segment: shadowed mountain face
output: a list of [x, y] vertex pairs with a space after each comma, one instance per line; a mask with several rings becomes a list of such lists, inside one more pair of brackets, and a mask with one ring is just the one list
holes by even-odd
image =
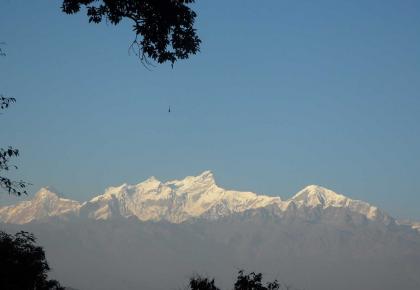
[[219, 285], [230, 288], [238, 267], [265, 273], [268, 278], [277, 278], [301, 288], [318, 290], [333, 289], [420, 289], [420, 233], [415, 229], [416, 223], [400, 223], [379, 209], [364, 202], [351, 199], [319, 186], [308, 186], [288, 200], [246, 192], [226, 190], [217, 186], [212, 173], [208, 171], [200, 175], [179, 180], [164, 182], [151, 178], [136, 185], [125, 185], [108, 188], [104, 194], [82, 203], [63, 198], [48, 189], [42, 189], [32, 200], [0, 208], [0, 220], [4, 223], [2, 227], [11, 232], [23, 229], [34, 232], [45, 249], [56, 278], [65, 284], [80, 289], [175, 289], [182, 287], [192, 273], [196, 272], [216, 276]]

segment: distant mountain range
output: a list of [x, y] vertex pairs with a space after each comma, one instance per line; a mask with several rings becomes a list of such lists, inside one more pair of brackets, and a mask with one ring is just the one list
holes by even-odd
[[[247, 192], [226, 190], [217, 186], [212, 172], [206, 171], [198, 176], [191, 176], [181, 180], [162, 182], [153, 177], [135, 185], [124, 184], [120, 186], [108, 188], [104, 194], [95, 197], [89, 201], [82, 203], [62, 197], [48, 188], [42, 188], [32, 200], [19, 203], [15, 205], [0, 208], [0, 220], [7, 223], [22, 224], [51, 217], [59, 217], [67, 220], [73, 216], [84, 217], [97, 220], [106, 220], [119, 217], [136, 217], [142, 221], [167, 221], [173, 223], [181, 223], [192, 219], [201, 218], [214, 220], [234, 214], [256, 209], [271, 208], [278, 218], [293, 215], [304, 215], [308, 211], [313, 212], [313, 209], [318, 209], [320, 215], [324, 209], [343, 209], [350, 218], [352, 213], [362, 220], [380, 222], [386, 225], [395, 223], [394, 219], [376, 207], [362, 201], [354, 200], [317, 185], [311, 185], [306, 187], [291, 198], [284, 201], [279, 197], [273, 197]], [[304, 218], [315, 218], [308, 216]]]
[[153, 177], [135, 185], [123, 185], [109, 188], [102, 194], [82, 203], [62, 197], [49, 188], [43, 188], [30, 200], [13, 205], [0, 207], [0, 220], [4, 229], [11, 231], [23, 229], [33, 231], [45, 247], [56, 277], [70, 286], [82, 289], [175, 289], [187, 281], [188, 275], [197, 272], [216, 276], [222, 285], [226, 285], [233, 280], [233, 274], [239, 268], [259, 271], [309, 290], [362, 289], [372, 290], [379, 289], [420, 289], [420, 223], [398, 221], [380, 209], [363, 201], [354, 200], [317, 185], [307, 186], [289, 199], [223, 189], [217, 185], [212, 172], [207, 171], [197, 176], [189, 176], [184, 179], [162, 182]]

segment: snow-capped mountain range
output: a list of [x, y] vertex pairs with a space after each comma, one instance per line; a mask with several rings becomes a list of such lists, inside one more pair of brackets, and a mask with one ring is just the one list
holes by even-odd
[[123, 185], [106, 189], [104, 193], [84, 202], [75, 201], [64, 197], [50, 188], [43, 188], [30, 199], [13, 205], [0, 207], [0, 225], [2, 231], [15, 232], [23, 230], [34, 233], [40, 243], [45, 249], [55, 277], [64, 284], [83, 290], [145, 289], [158, 290], [183, 288], [183, 282], [193, 273], [204, 273], [217, 278], [223, 288], [228, 289], [236, 268], [262, 272], [273, 277], [292, 282], [299, 289], [323, 290], [328, 289], [351, 290], [355, 289], [386, 290], [400, 289], [409, 290], [420, 290], [420, 224], [410, 221], [397, 221], [380, 209], [363, 201], [355, 200], [317, 185], [307, 186], [289, 199], [252, 193], [224, 189], [217, 185], [212, 172], [206, 171], [199, 175], [163, 182], [152, 177], [136, 185]]
[[67, 219], [73, 217], [84, 217], [97, 220], [104, 220], [121, 217], [136, 217], [142, 221], [167, 221], [173, 223], [181, 223], [193, 219], [201, 218], [213, 220], [239, 213], [261, 209], [270, 209], [273, 214], [279, 217], [294, 215], [321, 215], [323, 210], [332, 209], [344, 209], [346, 215], [355, 214], [366, 220], [379, 222], [389, 225], [395, 222], [393, 218], [376, 207], [362, 201], [352, 199], [317, 185], [309, 185], [287, 200], [283, 200], [279, 197], [262, 195], [251, 192], [244, 192], [224, 189], [218, 186], [211, 171], [206, 171], [197, 176], [189, 176], [184, 179], [162, 182], [153, 177], [135, 185], [124, 184], [120, 186], [107, 188], [102, 195], [97, 196], [86, 202], [80, 202], [62, 197], [49, 188], [43, 188], [30, 200], [24, 201], [14, 205], [0, 207], [0, 221], [7, 223], [23, 224], [52, 217]]

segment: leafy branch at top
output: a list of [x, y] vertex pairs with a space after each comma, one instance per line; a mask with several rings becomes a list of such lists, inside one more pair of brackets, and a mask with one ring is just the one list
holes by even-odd
[[122, 20], [126, 19], [134, 22], [133, 27], [135, 34], [135, 39], [129, 49], [136, 48], [136, 53], [143, 63], [148, 64], [147, 57], [161, 64], [168, 61], [173, 65], [178, 59], [187, 59], [191, 55], [199, 52], [201, 41], [197, 35], [194, 27], [195, 19], [197, 15], [188, 5], [193, 4], [196, 0], [81, 0], [63, 0], [62, 11], [68, 14], [74, 14], [79, 12], [81, 7], [85, 7], [89, 22], [99, 23], [104, 19], [114, 25], [119, 24]]

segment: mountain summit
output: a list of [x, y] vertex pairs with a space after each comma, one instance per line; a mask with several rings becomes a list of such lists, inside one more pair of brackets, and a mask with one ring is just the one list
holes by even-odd
[[54, 216], [64, 216], [70, 213], [76, 212], [80, 206], [79, 202], [61, 197], [55, 192], [53, 192], [51, 188], [46, 187], [40, 189], [30, 201], [22, 201], [15, 205], [0, 207], [0, 220], [7, 223], [14, 223], [21, 224], [28, 223], [34, 220], [39, 220]]
[[309, 185], [297, 193], [292, 199], [296, 203], [301, 205], [312, 206], [320, 206], [324, 207], [333, 206], [344, 206], [349, 199], [343, 195], [337, 193], [321, 186], [315, 185]]
[[355, 214], [368, 220], [379, 221], [389, 224], [394, 220], [377, 208], [365, 202], [351, 199], [341, 194], [317, 185], [311, 185], [306, 187], [291, 198], [283, 201], [280, 197], [262, 195], [251, 192], [244, 192], [224, 189], [218, 186], [211, 171], [206, 171], [197, 176], [189, 176], [181, 180], [174, 180], [163, 182], [153, 177], [135, 185], [123, 184], [119, 186], [107, 188], [103, 194], [83, 203], [63, 198], [48, 188], [43, 188], [36, 194], [32, 200], [21, 202], [17, 204], [0, 208], [0, 220], [4, 222], [22, 224], [51, 217], [59, 217], [57, 218], [76, 216], [99, 220], [119, 218], [135, 217], [142, 221], [167, 221], [173, 223], [181, 223], [191, 219], [201, 218], [215, 220], [234, 214], [271, 208], [279, 218], [293, 214], [304, 215], [310, 213], [311, 218], [314, 218], [313, 210], [317, 210], [316, 216], [321, 216], [319, 210], [342, 209], [345, 215]]

